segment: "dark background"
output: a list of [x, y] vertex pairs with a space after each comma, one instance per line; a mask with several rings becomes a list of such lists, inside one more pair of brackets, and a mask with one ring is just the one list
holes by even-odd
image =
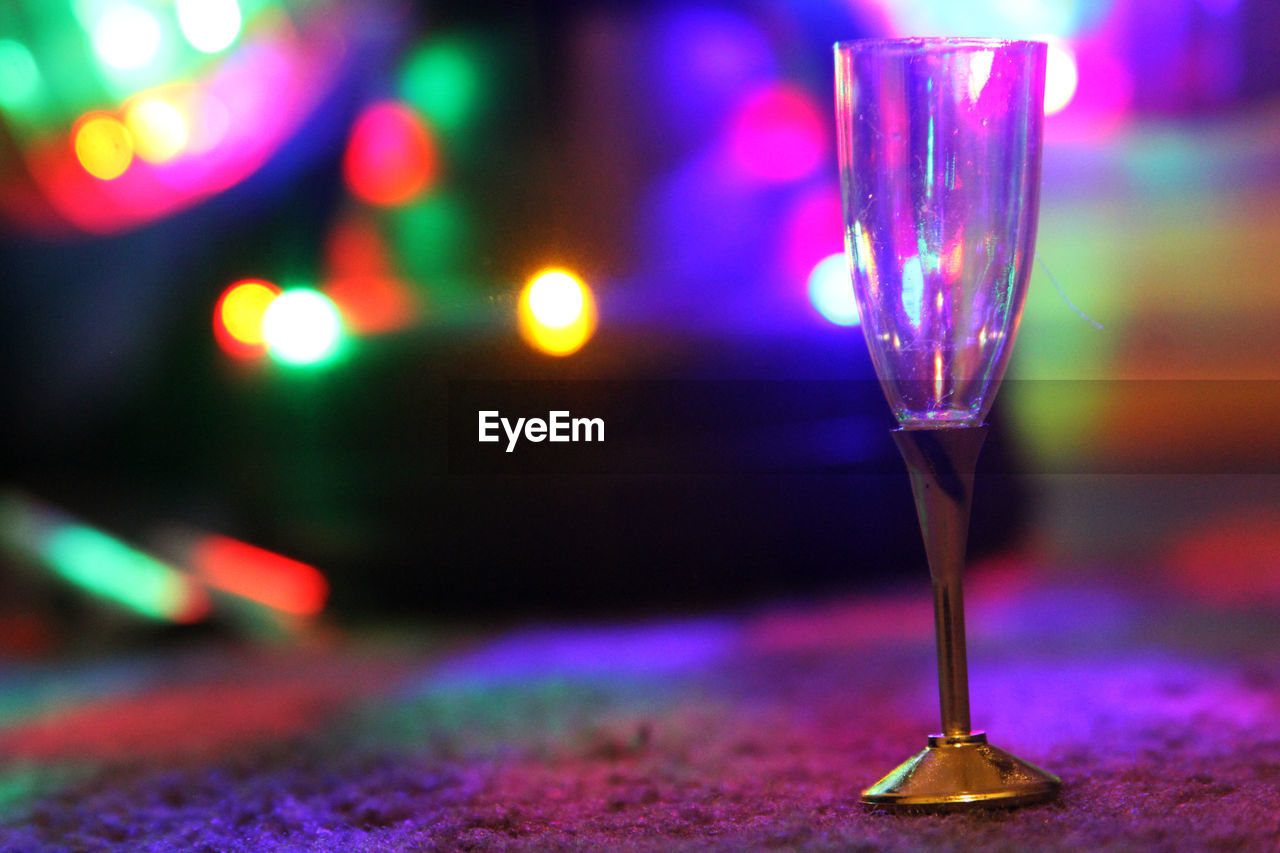
[[[873, 378], [859, 328], [829, 325], [809, 305], [778, 238], [797, 229], [792, 214], [808, 194], [830, 199], [837, 170], [829, 140], [819, 166], [793, 182], [724, 184], [715, 165], [731, 104], [755, 83], [756, 46], [767, 55], [760, 77], [808, 91], [832, 141], [830, 42], [891, 33], [904, 20], [879, 4], [430, 3], [367, 3], [284, 7], [300, 22], [344, 8], [353, 25], [339, 69], [294, 130], [252, 174], [171, 214], [94, 236], [12, 215], [0, 238], [7, 437], [2, 480], [137, 543], [172, 523], [225, 533], [320, 566], [333, 583], [332, 609], [340, 615], [441, 615], [685, 608], [923, 581], [924, 563], [906, 482], [887, 432], [893, 424]], [[1212, 352], [1208, 339], [1178, 335], [1208, 310], [1167, 280], [1129, 289], [1138, 263], [1112, 263], [1100, 277], [1087, 258], [1114, 259], [1113, 244], [1160, 253], [1192, 227], [1174, 217], [1158, 232], [1115, 234], [1107, 217], [1163, 197], [1197, 223], [1196, 205], [1275, 177], [1276, 14], [1263, 3], [1169, 4], [1079, 3], [1072, 32], [1082, 64], [1079, 103], [1050, 124], [1041, 248], [1076, 301], [1108, 322], [1099, 338], [1038, 279], [1015, 375], [1039, 379], [1175, 379], [1185, 374], [1167, 352]], [[428, 191], [461, 203], [469, 227], [425, 259], [399, 258], [400, 275], [428, 307], [412, 326], [362, 339], [356, 355], [314, 372], [228, 359], [210, 334], [211, 307], [228, 283], [249, 276], [314, 279], [333, 224], [357, 209], [395, 232], [395, 212], [364, 210], [345, 187], [341, 165], [348, 130], [365, 105], [392, 93], [406, 57], [438, 37], [471, 44], [486, 87], [468, 136], [442, 142], [446, 176]], [[605, 470], [482, 472], [457, 464], [449, 389], [472, 380], [516, 380], [536, 402], [546, 382], [613, 381], [623, 395], [656, 381], [673, 399], [671, 419], [652, 418], [662, 463], [647, 471], [616, 458]], [[975, 503], [971, 553], [980, 559], [1024, 544], [1041, 495], [1029, 481], [1062, 446], [1059, 432], [1031, 431], [1048, 409], [1006, 400], [1018, 423], [997, 403]], [[596, 289], [601, 328], [580, 352], [562, 359], [536, 352], [515, 333], [518, 288], [544, 265], [571, 267]], [[680, 46], [721, 29], [744, 44], [722, 92], [690, 89]], [[1118, 108], [1096, 95], [1086, 58], [1105, 49], [1114, 66], [1129, 70], [1129, 99]], [[1253, 317], [1260, 328], [1276, 307], [1249, 301], [1266, 283], [1249, 279], [1212, 317]], [[1223, 377], [1270, 378], [1267, 343], [1246, 357], [1218, 362]], [[33, 170], [17, 130], [8, 138], [7, 191], [29, 185]], [[722, 392], [733, 381], [752, 383], [750, 424], [724, 417]], [[804, 438], [832, 419], [855, 425], [845, 443], [814, 452]], [[1135, 354], [1125, 343], [1137, 328], [1172, 330]], [[846, 396], [806, 395], [810, 382], [849, 381]], [[732, 461], [707, 465], [722, 447], [757, 440]], [[797, 455], [779, 458], [756, 439], [763, 430]], [[1196, 450], [1176, 443], [1151, 471]], [[1166, 312], [1152, 321], [1142, 305], [1156, 303]]]

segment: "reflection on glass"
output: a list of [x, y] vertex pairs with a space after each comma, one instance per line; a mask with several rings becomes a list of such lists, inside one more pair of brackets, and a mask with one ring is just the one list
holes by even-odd
[[[1007, 362], [1025, 295], [1035, 238], [1039, 185], [1044, 44], [955, 39], [862, 42], [838, 53], [838, 131], [845, 203], [845, 227], [856, 292], [871, 355], [895, 415], [901, 424], [976, 425], [983, 422]], [[1026, 71], [1033, 57], [1038, 57], [1038, 72]]]

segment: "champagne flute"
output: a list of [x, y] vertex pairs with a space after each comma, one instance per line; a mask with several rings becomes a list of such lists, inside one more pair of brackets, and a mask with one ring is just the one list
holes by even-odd
[[1046, 45], [1040, 42], [973, 38], [913, 38], [848, 41], [835, 44], [838, 142], [847, 252], [864, 332], [874, 367], [899, 425], [892, 434], [908, 466], [933, 585], [942, 731], [928, 738], [928, 746], [862, 793], [864, 803], [893, 808], [1018, 805], [1052, 798], [1061, 787], [1058, 778], [987, 743], [985, 733], [971, 729], [962, 593], [962, 576], [975, 465], [986, 431], [984, 422], [1011, 352], [1031, 269], [1038, 212]]

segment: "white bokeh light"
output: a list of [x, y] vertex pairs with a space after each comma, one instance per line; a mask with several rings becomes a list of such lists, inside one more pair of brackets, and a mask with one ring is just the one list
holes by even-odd
[[311, 364], [324, 360], [336, 352], [341, 335], [342, 327], [339, 311], [330, 299], [317, 291], [306, 289], [294, 289], [282, 293], [273, 300], [264, 313], [262, 323], [262, 335], [271, 355], [280, 361], [297, 365]]
[[821, 315], [834, 324], [845, 326], [857, 325], [860, 320], [858, 308], [852, 285], [845, 253], [835, 253], [819, 261], [812, 270], [808, 279], [808, 292], [810, 300]]
[[161, 32], [159, 23], [151, 12], [139, 6], [128, 3], [115, 3], [103, 9], [93, 28], [93, 43], [96, 54], [109, 66], [121, 70], [131, 70], [145, 67], [154, 59], [160, 46]]
[[585, 300], [581, 283], [570, 274], [560, 271], [550, 271], [538, 276], [531, 285], [528, 295], [529, 308], [534, 318], [543, 325], [552, 328], [564, 328], [575, 322], [582, 314]]
[[1051, 115], [1064, 109], [1071, 101], [1075, 94], [1078, 82], [1078, 72], [1074, 53], [1067, 45], [1057, 40], [1049, 40], [1048, 47], [1046, 71], [1045, 110], [1046, 115]]
[[190, 44], [199, 51], [206, 53], [217, 53], [232, 45], [240, 32], [242, 24], [242, 14], [237, 0], [177, 0], [176, 7], [180, 28]]

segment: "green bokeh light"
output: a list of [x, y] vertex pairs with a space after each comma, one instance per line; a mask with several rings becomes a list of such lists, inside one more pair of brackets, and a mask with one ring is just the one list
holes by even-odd
[[12, 39], [0, 39], [0, 105], [10, 110], [19, 110], [31, 103], [39, 92], [40, 84], [40, 74], [34, 58], [26, 46]]
[[457, 37], [427, 42], [411, 53], [401, 72], [399, 89], [400, 96], [415, 107], [438, 129], [446, 134], [455, 134], [464, 130], [474, 119], [479, 106], [481, 91], [481, 77], [473, 48]]
[[466, 260], [473, 257], [472, 233], [467, 212], [454, 195], [436, 191], [413, 204], [395, 211], [391, 220], [391, 232], [395, 254], [405, 276], [427, 289], [427, 302], [448, 313], [461, 307], [468, 295]]
[[57, 572], [77, 585], [129, 607], [138, 612], [157, 619], [172, 619], [182, 615], [189, 603], [189, 589], [181, 575], [174, 569], [101, 532], [82, 525], [69, 524], [54, 531], [43, 545], [43, 556]]

